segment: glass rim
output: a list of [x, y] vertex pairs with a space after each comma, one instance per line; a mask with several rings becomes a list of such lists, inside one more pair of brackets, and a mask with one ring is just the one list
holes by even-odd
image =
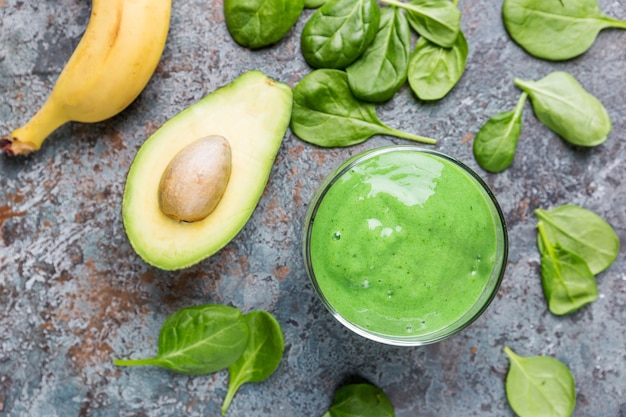
[[[439, 151], [424, 148], [414, 145], [389, 145], [363, 151], [349, 158], [331, 171], [320, 184], [312, 197], [306, 213], [302, 236], [303, 242], [303, 256], [308, 277], [319, 299], [332, 316], [348, 329], [361, 336], [374, 341], [395, 346], [419, 346], [436, 343], [446, 339], [464, 330], [478, 319], [487, 309], [497, 294], [506, 271], [509, 247], [507, 226], [503, 211], [490, 187], [480, 175], [462, 161]], [[473, 179], [488, 198], [495, 211], [493, 218], [496, 228], [497, 248], [495, 252], [499, 255], [496, 259], [490, 276], [483, 290], [474, 303], [464, 314], [448, 325], [432, 332], [420, 335], [411, 335], [403, 336], [386, 334], [369, 330], [355, 324], [345, 318], [330, 303], [325, 296], [317, 281], [311, 259], [310, 245], [311, 233], [316, 213], [325, 196], [337, 180], [356, 165], [370, 158], [386, 153], [397, 151], [410, 151], [429, 154], [449, 161], [469, 175]]]

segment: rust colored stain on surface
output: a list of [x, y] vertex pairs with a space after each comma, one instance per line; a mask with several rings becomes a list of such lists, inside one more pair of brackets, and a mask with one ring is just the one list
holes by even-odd
[[294, 161], [298, 161], [301, 157], [305, 148], [303, 144], [299, 143], [295, 143], [297, 144], [294, 146], [289, 147], [287, 155], [288, 155], [289, 160]]
[[478, 352], [478, 348], [476, 346], [472, 346], [470, 349], [470, 352], [471, 360], [474, 361], [477, 353]]
[[266, 225], [270, 227], [275, 227], [280, 224], [284, 224], [288, 223], [291, 219], [291, 215], [283, 208], [284, 204], [278, 196], [273, 196], [268, 204], [266, 209], [267, 215], [265, 222]]
[[319, 149], [314, 149], [312, 152], [312, 156], [314, 161], [319, 165], [323, 165], [329, 156], [327, 151]]
[[24, 216], [28, 213], [25, 211], [21, 211], [15, 212], [12, 207], [7, 205], [2, 205], [4, 206], [0, 206], [0, 226], [1, 228], [4, 224], [6, 220], [16, 217]]
[[249, 273], [250, 267], [250, 261], [247, 256], [242, 256], [232, 244], [228, 244], [216, 254], [201, 264], [196, 267], [206, 269], [205, 273], [213, 280], [218, 280], [228, 276], [245, 276]]
[[109, 136], [113, 149], [120, 151], [124, 150], [126, 149], [126, 145], [125, 140], [123, 135], [120, 131], [116, 130], [114, 130]]
[[281, 282], [283, 282], [289, 273], [290, 272], [290, 268], [285, 265], [281, 265], [283, 266], [278, 266], [275, 270], [274, 268], [273, 275]]
[[[60, 307], [55, 311], [51, 311], [51, 323], [44, 323], [44, 328], [49, 329], [62, 324], [63, 329], [56, 329], [69, 332], [76, 341], [68, 349], [68, 357], [73, 365], [80, 369], [99, 363], [110, 361], [113, 350], [109, 342], [115, 339], [119, 324], [136, 321], [140, 317], [150, 313], [151, 306], [146, 294], [119, 286], [114, 283], [115, 271], [100, 271], [93, 260], [89, 259], [85, 263], [86, 275], [73, 277], [59, 285], [72, 287], [72, 291], [67, 291]], [[77, 322], [83, 325], [69, 325]]]
[[470, 143], [472, 142], [474, 138], [474, 134], [470, 132], [468, 132], [463, 136], [461, 140], [461, 144], [465, 144]]
[[302, 178], [298, 178], [295, 183], [293, 188], [292, 195], [294, 202], [294, 206], [297, 208], [303, 207], [305, 203], [302, 194], [303, 189], [305, 186], [306, 182]]

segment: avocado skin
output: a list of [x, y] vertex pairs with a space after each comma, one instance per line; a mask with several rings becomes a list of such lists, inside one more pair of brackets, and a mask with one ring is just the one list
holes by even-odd
[[[144, 142], [135, 156], [128, 173], [122, 203], [122, 219], [126, 234], [135, 252], [149, 265], [165, 270], [177, 270], [189, 267], [216, 253], [233, 239], [246, 224], [260, 200], [289, 124], [293, 102], [291, 89], [288, 85], [270, 78], [260, 71], [252, 70], [241, 75], [230, 83], [210, 93], [166, 122]], [[232, 161], [230, 180], [218, 205], [208, 217], [200, 221], [188, 223], [172, 219], [159, 211], [158, 188], [161, 177], [171, 159], [183, 148], [199, 138], [217, 134], [226, 138], [231, 145]]]

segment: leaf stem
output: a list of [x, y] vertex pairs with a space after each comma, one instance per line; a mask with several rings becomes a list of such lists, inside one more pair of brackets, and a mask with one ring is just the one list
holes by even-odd
[[523, 91], [515, 107], [513, 120], [514, 119], [518, 119], [520, 117], [524, 107], [526, 101], [528, 97], [528, 96], [527, 92]]
[[222, 405], [221, 412], [222, 416], [226, 416], [227, 411], [231, 402], [234, 397], [235, 390], [234, 392], [229, 389], [225, 397]]
[[529, 82], [528, 82], [516, 77], [515, 79], [514, 77], [514, 85], [523, 90], [523, 91], [527, 91], [529, 88]]
[[389, 5], [400, 7], [400, 8], [414, 10], [409, 5], [400, 1], [392, 0], [381, 0], [382, 3], [385, 3]]
[[606, 17], [606, 21], [610, 24], [610, 27], [621, 29], [626, 29], [626, 21], [621, 20], [609, 17]]
[[385, 130], [380, 133], [393, 136], [400, 138], [422, 143], [429, 144], [436, 144], [437, 140], [435, 139], [416, 135], [399, 130], [395, 129], [385, 126]]
[[542, 242], [545, 249], [547, 251], [550, 258], [555, 259], [554, 248], [552, 244], [549, 240], [542, 220], [540, 220], [537, 224], [537, 228]]
[[517, 356], [508, 346], [503, 346], [505, 347], [503, 349], [508, 358], [509, 357], [512, 360], [516, 359], [516, 355]]
[[[549, 240], [542, 220], [540, 220], [537, 224], [538, 231], [544, 247], [553, 263], [555, 272], [555, 278], [564, 290], [568, 300], [571, 305], [575, 305], [575, 297], [570, 294], [570, 290], [563, 276], [560, 261], [555, 252], [555, 248]], [[550, 300], [548, 300], [548, 307], [552, 313], [559, 315], [562, 314], [553, 310], [552, 304]]]
[[114, 359], [113, 363], [114, 363], [115, 366], [140, 366], [155, 365], [156, 361], [156, 358], [145, 358], [143, 359]]

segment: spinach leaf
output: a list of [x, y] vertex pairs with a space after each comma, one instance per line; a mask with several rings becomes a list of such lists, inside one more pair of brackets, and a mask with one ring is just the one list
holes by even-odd
[[226, 24], [229, 32], [236, 42], [245, 47], [256, 49], [271, 45], [284, 37], [297, 21], [304, 8], [304, 0], [224, 0], [224, 11]]
[[[545, 239], [567, 251], [576, 254], [584, 260], [592, 274], [596, 274], [608, 268], [615, 260], [619, 252], [619, 239], [616, 233], [609, 223], [593, 212], [578, 206], [570, 204], [566, 204], [547, 211], [540, 209], [535, 210], [535, 214], [545, 227]], [[538, 248], [543, 252], [544, 239], [538, 237]]]
[[612, 122], [606, 110], [600, 101], [584, 89], [573, 76], [565, 72], [560, 71], [552, 73], [538, 81], [523, 81], [518, 78], [514, 79], [514, 84], [529, 94], [536, 117], [545, 125], [571, 144], [582, 146], [595, 146], [604, 142], [612, 128]]
[[374, 40], [365, 51], [363, 55], [346, 69], [349, 85], [354, 95], [359, 99], [372, 102], [381, 102], [389, 100], [396, 93], [406, 80], [411, 41], [410, 28], [405, 14], [393, 6], [382, 10], [379, 28]]
[[228, 368], [230, 377], [228, 391], [222, 406], [222, 415], [226, 415], [227, 410], [234, 396], [241, 385], [248, 382], [260, 382], [268, 378], [277, 368], [282, 358], [284, 349], [284, 337], [279, 323], [271, 314], [265, 311], [254, 311], [245, 315], [244, 318], [250, 330], [250, 334], [247, 345], [241, 357]]
[[601, 11], [596, 0], [505, 0], [503, 4], [503, 20], [506, 28], [512, 39], [530, 54], [543, 59], [552, 60], [566, 60], [577, 56], [585, 52], [591, 47], [600, 31], [606, 28], [612, 27], [626, 29], [626, 22], [608, 17]]
[[476, 136], [473, 146], [473, 153], [476, 160], [481, 167], [486, 170], [494, 173], [503, 171], [511, 165], [514, 159], [517, 145], [521, 133], [522, 125], [522, 113], [528, 95], [523, 91], [513, 111], [502, 112], [490, 118], [480, 129]]
[[433, 43], [424, 37], [420, 37], [410, 58], [408, 73], [408, 80], [412, 90], [419, 99], [426, 100], [439, 100], [449, 93], [458, 82], [464, 72], [469, 51], [468, 43], [463, 33], [459, 31], [456, 41], [450, 48], [444, 48]]
[[293, 88], [294, 102], [290, 126], [294, 134], [304, 141], [323, 147], [343, 147], [360, 143], [377, 134], [387, 135], [430, 144], [434, 144], [437, 140], [406, 133], [386, 126], [378, 118], [373, 104], [360, 101], [354, 97], [348, 84], [347, 75], [344, 71], [329, 69], [318, 69], [308, 74]]
[[568, 367], [557, 359], [545, 356], [523, 357], [517, 355], [509, 348], [505, 346], [504, 350], [510, 361], [510, 367], [506, 379], [506, 391], [508, 402], [515, 413], [520, 417], [568, 417], [572, 415], [576, 402], [575, 381]]
[[227, 306], [209, 304], [182, 309], [168, 317], [161, 329], [158, 342], [158, 354], [154, 357], [145, 359], [125, 360], [115, 359], [114, 364], [120, 366], [130, 366], [151, 365], [163, 367], [173, 371], [188, 374], [204, 374], [211, 373], [227, 368], [240, 358], [246, 347], [249, 333], [248, 326], [241, 313], [238, 309]]
[[410, 24], [415, 31], [435, 44], [447, 48], [452, 47], [457, 39], [460, 29], [461, 14], [456, 5], [452, 2], [448, 0], [416, 0], [406, 3], [396, 0], [381, 0], [385, 3], [405, 9]]
[[379, 388], [367, 383], [347, 385], [341, 388], [336, 392], [333, 403], [328, 412], [323, 415], [323, 417], [393, 417], [395, 414], [393, 406], [384, 392]]
[[542, 285], [545, 297], [548, 303], [549, 310], [556, 315], [568, 314], [597, 299], [597, 287], [595, 278], [584, 259], [578, 255], [553, 244], [546, 235], [545, 227], [540, 220], [538, 227], [539, 239], [541, 239], [541, 265]]
[[325, 4], [328, 0], [305, 0], [304, 3], [304, 7], [307, 8], [311, 9], [313, 8], [317, 8]]
[[301, 51], [307, 63], [314, 68], [328, 68], [343, 69], [360, 57], [376, 35], [380, 19], [380, 9], [375, 0], [329, 0], [312, 15], [304, 26], [301, 37]]

